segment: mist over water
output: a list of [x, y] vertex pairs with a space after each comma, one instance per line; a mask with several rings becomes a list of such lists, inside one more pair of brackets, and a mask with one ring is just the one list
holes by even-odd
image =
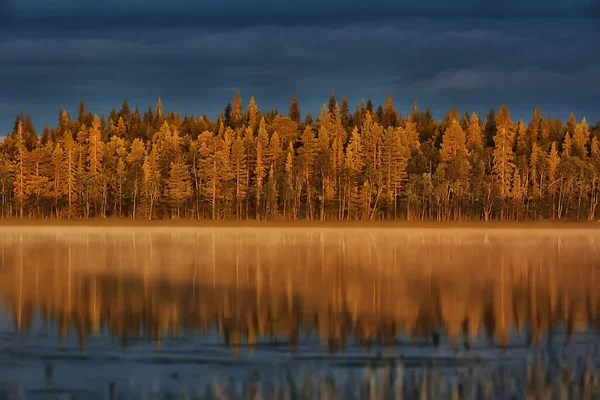
[[590, 230], [261, 228], [0, 228], [0, 384], [21, 384], [31, 393], [51, 385], [80, 391], [101, 392], [109, 381], [123, 387], [150, 385], [191, 385], [209, 381], [213, 375], [240, 377], [255, 369], [269, 374], [280, 369], [326, 371], [363, 370], [366, 364], [377, 368], [392, 360], [401, 360], [408, 369], [428, 367], [443, 371], [472, 370], [489, 365], [521, 365], [535, 350], [546, 349], [550, 361], [563, 357], [593, 356], [597, 363], [600, 321], [599, 232]]

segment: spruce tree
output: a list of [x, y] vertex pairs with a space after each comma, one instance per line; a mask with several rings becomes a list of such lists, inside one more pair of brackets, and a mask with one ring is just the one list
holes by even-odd
[[295, 94], [293, 94], [290, 102], [290, 106], [288, 114], [289, 118], [297, 124], [301, 123], [300, 122], [300, 113], [298, 104], [297, 99]]

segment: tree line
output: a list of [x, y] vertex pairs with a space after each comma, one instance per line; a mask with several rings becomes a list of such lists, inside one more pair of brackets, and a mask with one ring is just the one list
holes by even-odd
[[167, 218], [219, 219], [402, 220], [468, 221], [479, 220], [597, 220], [600, 194], [600, 124], [590, 127], [584, 118], [578, 122], [572, 112], [567, 122], [546, 116], [536, 107], [530, 122], [512, 121], [507, 105], [481, 119], [475, 112], [461, 114], [455, 108], [437, 121], [428, 109], [420, 112], [415, 101], [413, 111], [403, 116], [396, 111], [389, 93], [385, 104], [375, 109], [371, 101], [361, 102], [352, 114], [345, 95], [340, 104], [332, 91], [329, 103], [323, 105], [315, 121], [309, 112], [302, 120], [296, 96], [292, 96], [287, 116], [274, 109], [263, 114], [252, 96], [244, 111], [240, 91], [215, 120], [163, 111], [161, 100], [142, 114], [124, 102], [120, 110], [113, 109], [107, 119], [88, 112], [82, 99], [76, 120], [61, 108], [57, 127], [46, 127], [38, 136], [29, 116], [18, 114], [13, 130], [0, 145], [0, 215], [4, 218], [78, 218], [107, 217], [156, 219]]

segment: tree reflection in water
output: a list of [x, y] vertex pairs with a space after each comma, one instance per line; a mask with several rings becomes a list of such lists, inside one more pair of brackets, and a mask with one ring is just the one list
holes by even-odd
[[569, 338], [574, 331], [600, 328], [598, 260], [594, 231], [525, 231], [481, 230], [299, 229], [249, 228], [182, 229], [58, 229], [46, 232], [24, 229], [1, 232], [0, 301], [11, 310], [17, 329], [26, 334], [37, 311], [45, 321], [56, 321], [62, 338], [75, 329], [83, 348], [87, 336], [101, 334], [104, 328], [124, 344], [140, 337], [153, 339], [159, 347], [162, 338], [216, 330], [237, 356], [242, 344], [252, 351], [257, 341], [286, 338], [293, 354], [303, 332], [316, 334], [331, 352], [346, 350], [350, 339], [364, 345], [375, 342], [391, 347], [403, 336], [435, 345], [444, 337], [455, 346], [467, 346], [483, 331], [494, 345], [507, 346], [511, 335], [525, 335], [537, 343], [547, 332], [565, 328]]

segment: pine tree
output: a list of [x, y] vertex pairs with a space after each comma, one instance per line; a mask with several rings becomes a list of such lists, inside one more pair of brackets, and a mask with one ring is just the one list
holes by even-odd
[[511, 180], [515, 169], [513, 147], [514, 133], [507, 105], [502, 107], [496, 119], [495, 125], [498, 130], [494, 137], [493, 165], [492, 170], [493, 175], [499, 188], [500, 199], [504, 199], [509, 194], [512, 184]]
[[410, 153], [409, 149], [403, 146], [397, 131], [392, 127], [388, 127], [385, 132], [383, 151], [383, 165], [385, 188], [385, 195], [392, 209], [392, 217], [396, 219], [396, 214], [398, 207], [397, 198], [398, 200], [403, 183], [406, 178], [406, 170]]
[[[129, 105], [126, 99], [124, 99], [121, 108], [118, 113], [119, 117], [122, 118], [125, 123], [126, 124], [130, 122], [132, 116]], [[139, 111], [136, 105], [136, 111], [139, 118]]]
[[86, 185], [85, 189], [86, 201], [86, 215], [90, 216], [90, 208], [93, 204], [96, 212], [97, 212], [98, 205], [103, 195], [104, 179], [102, 165], [104, 143], [102, 141], [99, 118], [94, 115], [92, 124], [87, 133], [87, 154]]
[[542, 135], [541, 134], [541, 126], [542, 120], [541, 113], [539, 107], [536, 107], [534, 111], [533, 116], [527, 128], [527, 139], [529, 148], [530, 148], [541, 139]]
[[14, 184], [14, 198], [18, 201], [19, 211], [19, 217], [23, 219], [24, 203], [27, 196], [26, 185], [27, 176], [25, 163], [26, 163], [27, 152], [25, 145], [22, 129], [22, 124], [19, 120], [17, 128], [16, 141], [16, 151], [17, 151], [14, 171], [15, 175]]
[[297, 124], [301, 123], [300, 122], [300, 113], [298, 104], [295, 93], [293, 94], [290, 102], [290, 106], [289, 110], [288, 115], [291, 120]]
[[383, 126], [386, 127], [392, 126], [393, 127], [397, 126], [399, 118], [398, 114], [393, 104], [391, 94], [390, 92], [387, 93], [386, 104], [384, 110], [384, 115], [382, 123]]
[[65, 187], [67, 199], [67, 211], [68, 219], [72, 218], [74, 214], [73, 206], [77, 198], [77, 194], [79, 191], [77, 185], [77, 166], [80, 152], [78, 146], [73, 139], [72, 134], [68, 131], [63, 140], [65, 152], [65, 183], [66, 187]]
[[54, 201], [54, 207], [57, 218], [60, 218], [59, 207], [59, 203], [67, 190], [66, 184], [67, 168], [67, 164], [66, 155], [60, 143], [57, 143], [52, 154], [52, 160], [53, 176], [51, 194]]
[[163, 109], [161, 98], [159, 97], [157, 101], [155, 116], [153, 125], [155, 129], [157, 129], [162, 126], [164, 122]]
[[571, 157], [572, 145], [571, 135], [567, 132], [565, 136], [564, 141], [562, 147], [562, 152], [561, 154], [564, 159]]
[[573, 155], [577, 157], [583, 158], [587, 157], [587, 147], [589, 139], [590, 134], [585, 117], [582, 122], [576, 125], [573, 137], [572, 147], [573, 151]]
[[477, 114], [473, 112], [468, 128], [467, 135], [468, 146], [470, 150], [477, 150], [482, 149], [484, 145], [480, 120]]
[[550, 193], [554, 193], [554, 189], [553, 185], [557, 182], [557, 178], [556, 174], [558, 170], [558, 167], [560, 163], [560, 158], [557, 147], [556, 142], [552, 142], [550, 151], [548, 155], [548, 161], [547, 159], [548, 169], [548, 173], [549, 181], [548, 185], [546, 185], [545, 189], [550, 189]]
[[314, 121], [313, 120], [312, 116], [310, 112], [309, 111], [306, 115], [304, 122], [304, 126], [312, 126]]
[[465, 134], [461, 126], [457, 120], [453, 119], [444, 133], [440, 151], [440, 161], [444, 164], [448, 174], [448, 179], [453, 182], [464, 181], [467, 177], [471, 168], [468, 157], [469, 153], [466, 147], [466, 141]]
[[315, 155], [317, 150], [317, 143], [311, 127], [307, 125], [300, 139], [301, 146], [298, 150], [298, 156], [302, 179], [302, 184], [306, 189], [306, 194], [307, 218], [313, 220], [313, 185], [312, 183], [315, 159]]
[[264, 118], [262, 118], [259, 124], [258, 134], [255, 145], [255, 160], [253, 174], [253, 189], [256, 199], [256, 218], [259, 219], [262, 217], [263, 203], [262, 203], [264, 191], [264, 181], [268, 172], [268, 133], [266, 127], [266, 122]]
[[497, 121], [495, 111], [494, 109], [491, 109], [486, 118], [484, 122], [484, 142], [486, 146], [490, 147], [494, 146], [494, 138], [497, 133]]
[[0, 204], [1, 212], [0, 217], [10, 217], [10, 194], [13, 183], [13, 166], [9, 158], [0, 152], [0, 197], [1, 195]]
[[87, 114], [84, 101], [85, 100], [81, 99], [79, 107], [78, 114], [77, 122], [80, 126], [82, 125], [86, 125], [86, 120]]
[[328, 111], [333, 118], [337, 118], [339, 114], [338, 107], [338, 105], [335, 98], [335, 93], [333, 89], [330, 96], [330, 98], [328, 107]]
[[460, 125], [464, 132], [468, 132], [468, 131], [470, 124], [470, 119], [468, 111], [465, 111], [465, 112], [460, 122]]
[[269, 141], [267, 152], [267, 162], [272, 170], [273, 169], [278, 172], [281, 168], [282, 160], [281, 161], [283, 150], [282, 143], [279, 136], [279, 134], [276, 130], [271, 137]]
[[352, 117], [350, 113], [348, 102], [346, 95], [343, 95], [342, 102], [340, 110], [340, 121], [342, 126], [345, 130], [349, 129], [352, 125]]
[[419, 135], [417, 131], [416, 124], [410, 120], [404, 120], [404, 128], [399, 128], [400, 132], [401, 140], [404, 146], [406, 146], [411, 149], [412, 152], [419, 150], [420, 146]]
[[361, 137], [357, 128], [353, 129], [350, 140], [346, 150], [344, 163], [346, 172], [346, 176], [345, 193], [346, 197], [345, 202], [349, 211], [348, 218], [352, 218], [352, 214], [356, 214], [357, 210], [352, 204], [356, 205], [359, 200], [359, 187], [361, 186], [360, 179], [364, 165], [363, 148]]
[[69, 114], [61, 107], [59, 114], [59, 121], [57, 131], [57, 137], [62, 138], [64, 134], [67, 130], [69, 130], [71, 124]]
[[564, 134], [569, 133], [571, 137], [573, 137], [575, 133], [575, 131], [577, 124], [575, 116], [573, 112], [571, 112], [569, 116], [569, 121], [565, 124], [564, 129]]
[[250, 98], [248, 107], [246, 113], [246, 118], [248, 127], [255, 130], [260, 120], [260, 111], [256, 103], [254, 96], [251, 96]]
[[[136, 212], [139, 206], [138, 200], [143, 180], [143, 163], [146, 156], [146, 149], [142, 140], [138, 138], [132, 141], [129, 153], [124, 160], [128, 163], [129, 177], [129, 189], [132, 202], [132, 219], [136, 219]], [[165, 176], [160, 164], [161, 159], [156, 153], [155, 155], [157, 159], [152, 161], [156, 162], [156, 169], [161, 176]], [[153, 148], [158, 154], [161, 150], [160, 145], [156, 141], [153, 146]]]
[[125, 137], [125, 136], [127, 132], [127, 128], [124, 120], [123, 117], [119, 116], [115, 129], [115, 132], [118, 137]]
[[543, 178], [545, 173], [541, 160], [541, 152], [538, 144], [534, 142], [532, 146], [529, 162], [529, 169], [531, 178], [531, 182], [532, 190], [531, 189], [532, 196], [535, 200], [541, 193], [541, 188], [544, 182]]
[[578, 124], [572, 112], [564, 126], [559, 118], [544, 117], [537, 107], [527, 127], [521, 120], [513, 126], [507, 106], [491, 111], [483, 125], [476, 113], [461, 113], [455, 108], [438, 123], [428, 110], [420, 113], [416, 106], [404, 119], [395, 113], [390, 95], [374, 114], [372, 101], [359, 103], [352, 119], [345, 95], [339, 106], [333, 94], [314, 122], [310, 114], [301, 122], [295, 95], [291, 97], [289, 117], [280, 116], [275, 108], [262, 116], [252, 97], [243, 117], [239, 91], [226, 117], [235, 127], [227, 126], [223, 112], [214, 123], [205, 115], [198, 117], [163, 111], [160, 98], [155, 108], [149, 107], [142, 120], [137, 107], [132, 114], [125, 100], [119, 112], [113, 108], [108, 118], [94, 116], [81, 101], [75, 121], [61, 106], [57, 128], [46, 125], [39, 141], [31, 119], [23, 110], [16, 117], [14, 129], [0, 144], [0, 215], [62, 218], [127, 215], [154, 218], [184, 216], [223, 218], [275, 218], [282, 207], [284, 218], [359, 219], [390, 218], [405, 212], [409, 219], [466, 219], [489, 218], [498, 209], [499, 218], [525, 219], [554, 218], [597, 220], [597, 204], [600, 200], [600, 126], [589, 127], [584, 117]]
[[284, 210], [283, 208], [284, 215], [284, 219], [288, 217], [290, 207], [292, 210], [291, 212], [294, 219], [296, 218], [296, 205], [294, 201], [296, 197], [295, 188], [295, 184], [296, 176], [294, 172], [294, 166], [295, 152], [292, 144], [290, 143], [287, 151], [286, 160], [284, 168], [285, 173], [284, 192]]
[[41, 211], [40, 202], [50, 197], [51, 184], [49, 181], [48, 167], [50, 166], [50, 155], [46, 147], [38, 147], [29, 154], [27, 160], [27, 168], [26, 193], [31, 199], [32, 196], [37, 213], [38, 217], [44, 216]]
[[326, 205], [334, 196], [334, 191], [333, 184], [334, 176], [332, 166], [332, 148], [331, 144], [332, 140], [331, 134], [325, 125], [321, 125], [318, 131], [316, 143], [315, 162], [316, 180], [320, 183], [317, 197], [320, 205], [319, 218], [322, 222], [325, 218], [325, 209]]
[[181, 207], [185, 204], [186, 200], [191, 196], [191, 186], [188, 168], [186, 164], [181, 160], [176, 161], [171, 163], [168, 180], [166, 182], [166, 192], [170, 203], [172, 207], [172, 217], [180, 218]]
[[231, 157], [232, 163], [232, 167], [235, 177], [236, 218], [240, 219], [244, 216], [242, 205], [247, 196], [249, 177], [247, 163], [247, 157], [243, 142], [240, 136], [238, 136], [233, 144]]
[[271, 166], [269, 170], [268, 179], [265, 197], [266, 208], [265, 215], [267, 217], [270, 215], [272, 218], [277, 212], [278, 198], [279, 196], [277, 182], [275, 175], [275, 169]]
[[530, 153], [530, 145], [527, 134], [527, 130], [522, 120], [517, 123], [516, 132], [517, 143], [517, 147], [516, 156], [528, 156]]
[[290, 142], [294, 144], [298, 141], [298, 124], [287, 117], [276, 116], [268, 125], [268, 131], [273, 134], [276, 132], [280, 138], [282, 147], [286, 149]]
[[242, 106], [241, 95], [239, 90], [236, 90], [236, 92], [233, 105], [232, 116], [232, 121], [233, 125], [237, 127], [240, 124], [242, 120]]
[[[153, 218], [154, 208], [160, 199], [161, 193], [161, 183], [162, 181], [158, 164], [158, 149], [156, 143], [152, 148], [150, 152], [144, 155], [144, 160], [142, 166], [143, 175], [142, 188], [142, 197], [147, 217], [149, 220]], [[137, 156], [133, 156], [136, 160], [133, 162], [137, 162]]]
[[227, 172], [225, 169], [224, 142], [220, 136], [215, 137], [208, 133], [198, 138], [201, 142], [200, 151], [201, 156], [198, 168], [198, 174], [202, 182], [201, 188], [205, 194], [204, 198], [211, 204], [211, 219], [218, 219], [219, 213], [219, 201], [225, 197], [222, 188], [222, 181], [227, 179]]

